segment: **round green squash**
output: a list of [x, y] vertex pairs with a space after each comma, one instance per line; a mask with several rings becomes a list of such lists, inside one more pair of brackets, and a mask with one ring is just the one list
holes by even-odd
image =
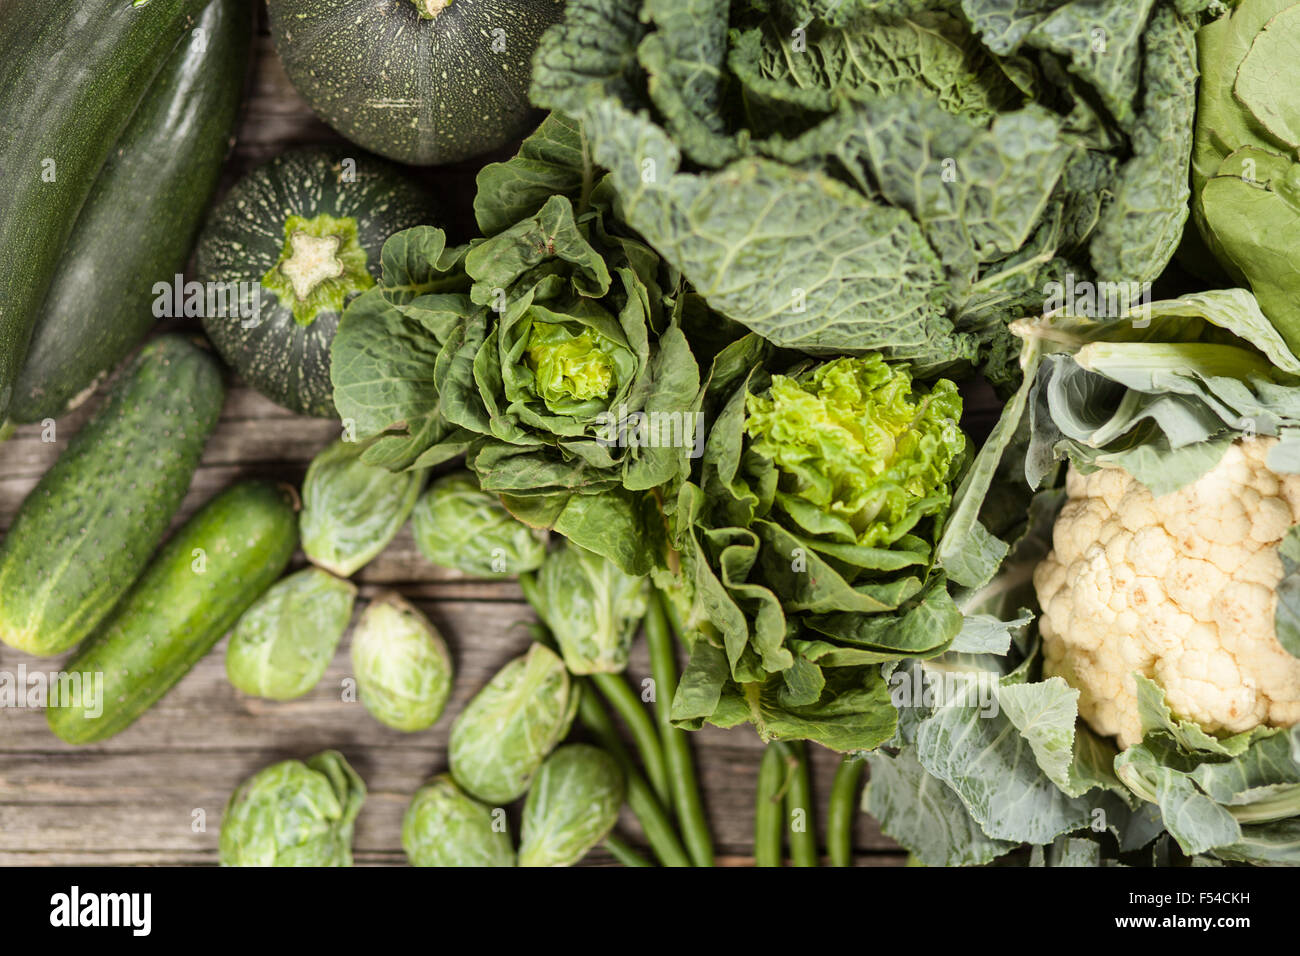
[[392, 159], [420, 165], [454, 163], [504, 146], [526, 135], [540, 118], [528, 100], [532, 56], [542, 33], [563, 16], [562, 0], [322, 0], [268, 0], [273, 41], [292, 83], [321, 118], [354, 143]]
[[200, 310], [205, 331], [225, 360], [253, 387], [275, 402], [298, 413], [319, 417], [334, 417], [329, 350], [345, 305], [379, 279], [381, 247], [390, 234], [431, 220], [431, 207], [423, 190], [388, 163], [341, 148], [305, 148], [284, 153], [241, 178], [212, 213], [198, 240], [195, 273], [205, 297], [205, 307]]

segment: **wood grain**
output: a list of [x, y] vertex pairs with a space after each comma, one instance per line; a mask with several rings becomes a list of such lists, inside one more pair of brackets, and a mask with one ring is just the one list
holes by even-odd
[[[527, 648], [530, 611], [513, 581], [475, 581], [431, 565], [419, 555], [407, 527], [385, 552], [356, 576], [363, 598], [395, 587], [429, 615], [451, 645], [458, 674], [445, 717], [431, 731], [407, 735], [381, 726], [357, 703], [344, 702], [341, 687], [351, 673], [348, 636], [319, 687], [298, 701], [275, 703], [242, 696], [224, 678], [224, 640], [165, 699], [128, 730], [100, 745], [73, 749], [50, 734], [41, 709], [0, 708], [0, 865], [214, 864], [222, 806], [239, 781], [272, 761], [340, 749], [366, 780], [370, 793], [355, 833], [358, 864], [403, 864], [399, 838], [402, 813], [412, 793], [429, 776], [444, 769], [451, 719], [498, 667]], [[256, 475], [299, 482], [311, 457], [337, 434], [337, 423], [294, 416], [236, 383], [229, 391], [220, 425], [208, 446], [177, 523], [231, 481]], [[243, 115], [224, 184], [289, 146], [339, 141], [337, 136], [315, 117], [289, 85], [262, 25]], [[753, 795], [761, 744], [749, 727], [726, 731], [709, 728], [691, 736], [721, 864], [749, 862]], [[0, 447], [0, 530], [7, 528], [22, 501], [102, 398], [102, 392], [52, 426], [25, 426]], [[417, 172], [443, 200], [444, 225], [464, 234], [470, 227], [474, 164]], [[901, 863], [899, 849], [863, 814], [853, 836], [861, 864]], [[0, 645], [0, 672], [54, 670], [61, 662], [32, 658]], [[814, 794], [824, 804], [838, 757], [814, 747]], [[649, 672], [643, 646], [636, 649], [628, 676], [638, 682]], [[635, 843], [639, 835], [634, 821], [625, 817], [620, 827]], [[609, 856], [596, 850], [585, 863], [608, 864]]]

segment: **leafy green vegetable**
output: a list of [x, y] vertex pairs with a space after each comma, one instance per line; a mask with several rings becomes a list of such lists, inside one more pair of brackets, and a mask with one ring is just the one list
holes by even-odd
[[1300, 5], [1291, 0], [1243, 0], [1198, 32], [1197, 40], [1204, 77], [1199, 90], [1193, 159], [1193, 218], [1206, 245], [1229, 276], [1253, 289], [1261, 308], [1293, 350], [1300, 350], [1300, 309], [1297, 305], [1300, 277], [1293, 255], [1300, 228], [1300, 169], [1295, 152], [1300, 145], [1300, 122], [1290, 91], [1294, 48], [1300, 35]]
[[343, 577], [349, 576], [374, 558], [385, 548], [408, 518], [423, 485], [424, 473], [419, 471], [396, 474], [365, 463], [362, 459], [366, 447], [358, 443], [339, 440], [328, 446], [311, 461], [302, 488], [302, 509], [299, 518], [303, 551], [313, 563]]
[[[961, 629], [961, 615], [948, 590], [946, 576], [932, 567], [933, 548], [957, 483], [970, 459], [960, 426], [961, 402], [952, 383], [941, 379], [923, 387], [905, 367], [869, 354], [810, 366], [804, 362], [775, 375], [755, 361], [728, 393], [713, 423], [698, 480], [682, 484], [670, 516], [682, 572], [671, 584], [694, 647], [671, 710], [674, 721], [688, 727], [751, 720], [764, 737], [811, 738], [837, 750], [871, 749], [893, 734], [895, 717], [877, 665], [885, 661], [940, 654]], [[715, 362], [715, 370], [742, 350], [743, 340]]]
[[288, 760], [266, 767], [243, 782], [233, 793], [223, 815], [220, 838], [220, 861], [222, 866], [352, 866], [352, 828], [366, 796], [366, 786], [340, 753], [328, 749], [304, 761]]
[[473, 309], [467, 295], [470, 283], [462, 268], [468, 246], [448, 248], [442, 230], [421, 225], [388, 238], [381, 253], [381, 282], [352, 301], [344, 313], [331, 348], [331, 374], [339, 416], [360, 441], [368, 442], [360, 458], [364, 463], [394, 470], [431, 466], [455, 457], [469, 447], [473, 437], [442, 418], [440, 395], [455, 357], [468, 359], [480, 343], [470, 338], [462, 317]]
[[1106, 465], [1121, 466], [1159, 495], [1198, 479], [1219, 461], [1233, 436], [1244, 433], [1279, 437], [1267, 460], [1274, 471], [1293, 472], [1300, 467], [1300, 364], [1247, 291], [1228, 288], [1150, 304], [1119, 319], [1097, 320], [1057, 312], [1015, 324], [1016, 333], [1045, 353], [1029, 397], [1032, 431], [1025, 472], [1031, 486], [1039, 484], [1051, 459], [1066, 457], [1084, 472]]
[[570, 679], [559, 656], [541, 644], [534, 644], [527, 653], [504, 666], [458, 715], [452, 727], [448, 756], [455, 781], [473, 796], [494, 805], [512, 802], [527, 790], [544, 759], [567, 733], [577, 709], [580, 690]]
[[[683, 476], [702, 434], [695, 413], [700, 384], [698, 367], [665, 289], [674, 282], [656, 253], [618, 223], [609, 186], [594, 180], [591, 160], [570, 120], [553, 115], [529, 138], [518, 157], [482, 170], [475, 209], [488, 238], [448, 253], [437, 230], [412, 230], [390, 238], [388, 256], [402, 259], [404, 268], [391, 270], [376, 289], [359, 298], [340, 329], [333, 371], [340, 411], [371, 444], [363, 458], [395, 469], [443, 461], [465, 453], [484, 490], [501, 496], [509, 510], [534, 527], [556, 530], [635, 574], [649, 571], [650, 554], [629, 544], [617, 530], [647, 538], [644, 492]], [[411, 300], [407, 272], [420, 276], [416, 291], [433, 290]]]
[[515, 865], [515, 854], [502, 812], [483, 805], [462, 791], [448, 774], [441, 774], [428, 781], [416, 792], [402, 819], [402, 846], [412, 866], [455, 867], [507, 867]]
[[619, 673], [626, 668], [631, 647], [642, 618], [646, 612], [649, 581], [646, 577], [627, 575], [606, 558], [566, 542], [546, 559], [537, 576], [537, 591], [540, 600], [539, 613], [555, 638], [567, 668], [572, 674]]
[[[1036, 600], [1027, 578], [1052, 547], [1052, 526], [1063, 499], [1062, 489], [1048, 489], [1033, 498], [1029, 522], [993, 581], [958, 597], [967, 623], [946, 655], [894, 667], [888, 680], [901, 713], [892, 753], [868, 754], [872, 775], [864, 805], [888, 832], [930, 865], [983, 864], [1027, 842], [1038, 848], [1032, 861], [1094, 865], [1117, 861], [1143, 865], [1224, 860], [1269, 865], [1295, 863], [1295, 819], [1300, 812], [1300, 731], [1261, 727], [1230, 736], [1207, 735], [1196, 723], [1175, 717], [1159, 684], [1136, 674], [1140, 740], [1122, 751], [1079, 721], [1078, 693], [1057, 676], [1040, 681], [1040, 652], [1029, 626]], [[1032, 401], [1009, 405], [1003, 423], [1020, 415], [1033, 431], [1005, 444], [1032, 485], [1053, 475], [1050, 459], [1061, 452], [1082, 468], [1114, 447], [1127, 468], [1144, 468], [1152, 485], [1178, 486], [1209, 469], [1244, 426], [1284, 431], [1274, 455], [1287, 444], [1286, 424], [1268, 418], [1267, 410], [1286, 410], [1294, 401], [1296, 359], [1244, 290], [1226, 290], [1153, 304], [1144, 320], [1103, 323], [1055, 314], [1025, 325]], [[1279, 593], [1278, 634], [1286, 641], [1287, 599]], [[1282, 544], [1283, 571], [1295, 557], [1290, 536]], [[1032, 376], [1039, 349], [1049, 350], [1044, 370]], [[1147, 406], [1153, 426], [1133, 425]], [[1190, 434], [1189, 445], [1170, 448], [1171, 440]], [[1252, 415], [1234, 419], [1249, 401]], [[1197, 437], [1192, 425], [1204, 425], [1206, 437]]]
[[435, 564], [480, 577], [521, 574], [539, 568], [546, 554], [547, 534], [528, 527], [511, 515], [497, 496], [482, 491], [476, 478], [469, 472], [456, 472], [435, 480], [417, 502], [412, 517], [414, 537], [421, 554]]
[[350, 620], [357, 589], [354, 585], [317, 568], [307, 568], [277, 582], [241, 616], [233, 631], [226, 653], [226, 672], [231, 683], [246, 694], [280, 700], [294, 699], [308, 692], [322, 678]]
[[452, 665], [449, 652], [440, 634], [422, 613], [395, 593], [388, 592], [374, 599], [363, 613], [354, 632], [351, 651], [354, 673], [361, 701], [369, 712], [382, 723], [397, 730], [411, 732], [426, 729], [435, 723], [446, 705], [452, 682]]
[[1084, 280], [1147, 281], [1160, 273], [1177, 245], [1185, 212], [1184, 176], [1191, 147], [1194, 66], [1191, 20], [1153, 0], [990, 0], [877, 2], [644, 0], [574, 0], [538, 46], [532, 86], [533, 100], [576, 119], [619, 199], [619, 214], [683, 274], [712, 308], [781, 345], [819, 354], [884, 350], [885, 357], [938, 365], [981, 357], [996, 377], [1014, 375], [1002, 321], [1040, 310], [1047, 282], [1069, 272]]
[[624, 777], [617, 761], [603, 750], [586, 744], [570, 744], [559, 748], [544, 761], [529, 792], [524, 807], [519, 858], [519, 866], [569, 866], [578, 861], [613, 828], [624, 797]]
[[1132, 129], [1133, 156], [1117, 171], [1112, 202], [1104, 206], [1090, 250], [1091, 261], [1099, 280], [1120, 282], [1150, 282], [1158, 277], [1180, 241], [1188, 213], [1188, 168], [1192, 145], [1197, 67], [1193, 25], [1173, 9], [1164, 6], [1154, 12], [1143, 39], [1146, 80], [1143, 108]]

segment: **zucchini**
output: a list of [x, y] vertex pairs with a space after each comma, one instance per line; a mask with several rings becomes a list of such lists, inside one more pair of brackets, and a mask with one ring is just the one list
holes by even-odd
[[506, 146], [528, 134], [543, 116], [528, 103], [532, 57], [542, 33], [563, 16], [563, 0], [334, 0], [267, 0], [272, 39], [290, 80], [317, 114], [349, 140], [391, 159], [421, 165], [454, 163]]
[[226, 361], [252, 386], [273, 401], [300, 414], [322, 417], [335, 416], [329, 352], [345, 304], [379, 278], [383, 243], [392, 233], [429, 221], [430, 210], [426, 193], [393, 165], [371, 157], [355, 157], [355, 150], [337, 148], [301, 148], [282, 154], [244, 176], [212, 212], [200, 235], [196, 255], [196, 279], [238, 290], [237, 308], [203, 316], [204, 329]]
[[99, 702], [64, 698], [46, 708], [51, 731], [68, 743], [81, 744], [104, 740], [126, 728], [166, 694], [278, 578], [290, 560], [297, 543], [295, 497], [288, 487], [254, 481], [235, 484], [212, 499], [167, 542], [103, 628], [63, 666], [68, 674], [103, 674], [103, 687]]
[[166, 62], [95, 181], [53, 275], [8, 412], [9, 419], [23, 424], [58, 417], [87, 392], [97, 377], [118, 364], [155, 322], [158, 282], [171, 287], [174, 277], [183, 271], [208, 203], [216, 187], [238, 111], [252, 37], [251, 0], [213, 0]]
[[37, 656], [59, 654], [88, 636], [134, 582], [163, 536], [185, 495], [207, 439], [216, 424], [224, 398], [221, 376], [215, 357], [180, 336], [162, 336], [146, 346], [116, 382], [103, 407], [75, 435], [62, 455], [26, 498], [0, 548], [0, 641]]
[[194, 25], [204, 0], [151, 0], [144, 2], [51, 3], [47, 0], [5, 0], [0, 33], [0, 170], [6, 192], [0, 206], [0, 421], [6, 415], [35, 323], [59, 258], [92, 185], [136, 107], [184, 32]]

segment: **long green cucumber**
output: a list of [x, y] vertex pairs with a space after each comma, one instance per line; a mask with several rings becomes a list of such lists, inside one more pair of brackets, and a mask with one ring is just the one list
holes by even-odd
[[156, 321], [156, 284], [168, 284], [184, 269], [205, 209], [216, 188], [238, 110], [252, 36], [251, 0], [213, 0], [167, 60], [96, 179], [59, 261], [36, 323], [24, 365], [18, 377], [8, 414], [12, 421], [27, 423], [60, 416], [105, 372], [118, 364]]
[[[287, 487], [258, 481], [235, 484], [212, 499], [167, 542], [103, 628], [64, 665], [65, 673], [82, 675], [83, 697], [51, 701], [46, 717], [53, 732], [68, 743], [83, 744], [106, 739], [126, 728], [166, 694], [225, 633], [239, 617], [282, 573], [298, 544], [294, 495]], [[101, 699], [87, 701], [85, 688], [103, 675]]]
[[205, 444], [218, 420], [224, 393], [219, 366], [211, 353], [173, 334], [148, 343], [115, 383], [106, 402], [70, 441], [64, 452], [24, 501], [0, 549], [0, 640], [18, 649], [42, 656], [61, 653], [88, 636], [134, 582], [162, 539], [189, 486]]
[[97, 175], [127, 125], [134, 110], [184, 32], [193, 26], [205, 0], [100, 0], [84, 3], [52, 3], [47, 0], [6, 0], [0, 12], [0, 170], [5, 199], [0, 204], [0, 419], [4, 419], [37, 317], [58, 260]]

